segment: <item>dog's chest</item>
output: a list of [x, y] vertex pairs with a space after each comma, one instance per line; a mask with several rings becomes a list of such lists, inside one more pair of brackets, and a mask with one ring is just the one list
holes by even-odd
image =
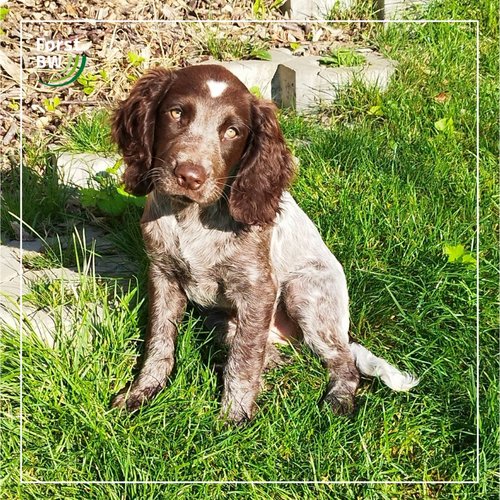
[[[155, 260], [168, 262], [169, 267], [173, 266], [175, 273], [181, 284], [189, 300], [202, 306], [225, 306], [224, 291], [221, 269], [230, 257], [234, 244], [231, 233], [205, 227], [197, 219], [186, 221], [179, 220], [173, 215], [166, 215], [150, 223], [158, 226], [148, 232], [157, 236], [148, 249], [150, 256]], [[144, 227], [146, 231], [153, 228]]]

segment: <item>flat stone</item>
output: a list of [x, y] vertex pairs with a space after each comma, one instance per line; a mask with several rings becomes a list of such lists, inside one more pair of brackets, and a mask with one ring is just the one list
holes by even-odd
[[[82, 320], [82, 312], [70, 307], [60, 307], [56, 310], [49, 310], [46, 308], [38, 308], [23, 300], [22, 311], [18, 300], [10, 300], [0, 296], [0, 327], [7, 328], [23, 334], [24, 336], [35, 335], [45, 344], [50, 347], [54, 347], [55, 341], [60, 334], [68, 337], [74, 334], [75, 328]], [[85, 314], [90, 316], [91, 321], [101, 321], [103, 317], [103, 308], [98, 304], [88, 304], [85, 310]]]
[[388, 59], [370, 49], [354, 49], [365, 57], [365, 64], [352, 67], [328, 67], [320, 64], [320, 56], [294, 56], [290, 50], [282, 49], [270, 49], [271, 61], [234, 61], [218, 63], [225, 67], [241, 80], [249, 88], [258, 87], [262, 96], [267, 99], [272, 99], [279, 107], [294, 107], [298, 110], [307, 112], [315, 108], [320, 102], [331, 102], [336, 100], [339, 89], [351, 84], [356, 78], [368, 85], [375, 85], [384, 90], [387, 86], [395, 68], [395, 62]]
[[282, 64], [278, 64], [277, 70], [271, 82], [271, 98], [280, 108], [296, 107], [296, 72], [287, 66]]
[[114, 166], [120, 157], [116, 156], [108, 157], [103, 157], [97, 154], [89, 153], [68, 153], [66, 152], [59, 155], [57, 159], [57, 166], [61, 180], [66, 184], [74, 185], [80, 187], [88, 187], [91, 180], [94, 175], [105, 174], [106, 170]]
[[[0, 300], [0, 324], [5, 328], [9, 328], [14, 331], [21, 332], [25, 335], [34, 334], [44, 343], [53, 348], [56, 329], [56, 324], [54, 318], [45, 311], [41, 309], [37, 309], [30, 305], [24, 303], [21, 312], [19, 303], [10, 303]], [[20, 321], [21, 316], [23, 318], [21, 323]]]
[[[69, 245], [73, 244], [72, 238], [72, 234], [61, 236], [48, 237], [43, 241], [37, 238], [32, 241], [23, 241], [21, 249], [19, 240], [11, 240], [4, 245], [9, 249], [19, 262], [19, 256], [23, 257], [27, 255], [43, 254], [47, 246], [57, 250], [60, 246], [62, 250], [67, 249]], [[93, 248], [97, 254], [102, 254], [113, 253], [115, 250], [115, 245], [103, 230], [97, 227], [91, 226], [84, 226], [86, 227], [76, 229], [84, 241], [87, 249]]]
[[94, 249], [97, 253], [102, 254], [109, 253], [115, 250], [115, 245], [102, 229], [92, 226], [86, 226], [84, 229], [85, 240], [87, 248], [91, 249], [94, 245]]
[[[50, 347], [54, 347], [56, 338], [61, 335], [69, 336], [75, 333], [75, 328], [82, 320], [82, 314], [90, 315], [90, 321], [99, 321], [103, 316], [103, 307], [98, 304], [87, 304], [83, 312], [71, 307], [61, 307], [53, 311], [35, 306], [27, 300], [23, 300], [22, 309], [20, 296], [28, 292], [33, 283], [39, 281], [49, 283], [55, 280], [63, 280], [71, 286], [79, 286], [84, 275], [107, 277], [124, 277], [131, 278], [137, 271], [137, 266], [125, 256], [116, 254], [100, 256], [96, 255], [94, 261], [89, 261], [88, 266], [80, 274], [76, 268], [52, 268], [20, 272], [20, 256], [30, 252], [41, 252], [47, 242], [36, 240], [22, 243], [22, 251], [19, 247], [19, 241], [12, 240], [6, 245], [0, 245], [0, 328], [8, 328], [26, 335], [35, 335], [44, 343]], [[99, 228], [85, 228], [85, 239], [88, 249], [95, 242], [96, 251], [111, 250], [113, 244]]]
[[255, 94], [257, 89], [261, 97], [265, 99], [272, 100], [280, 107], [293, 107], [295, 99], [295, 75], [289, 68], [285, 67], [274, 61], [251, 60], [231, 61], [215, 61], [209, 60], [200, 64], [216, 64], [224, 67], [230, 71], [251, 91]]
[[386, 88], [395, 68], [395, 63], [370, 50], [358, 50], [365, 57], [366, 63], [362, 65], [350, 67], [328, 67], [320, 64], [321, 57], [316, 56], [300, 57], [294, 57], [283, 63], [295, 71], [296, 75], [296, 109], [305, 111], [316, 106], [319, 102], [333, 102], [336, 98], [340, 89], [347, 86], [357, 79], [369, 85], [377, 85], [382, 90]]
[[131, 277], [136, 274], [138, 269], [137, 264], [133, 262], [124, 255], [120, 254], [111, 254], [113, 255], [95, 256], [94, 262], [89, 262], [88, 269], [83, 269], [80, 274], [76, 268], [52, 268], [36, 270], [28, 270], [23, 273], [23, 280], [27, 290], [32, 283], [39, 281], [47, 281], [62, 280], [71, 283], [79, 283], [84, 275], [93, 275], [105, 278], [116, 278]]
[[338, 6], [343, 9], [345, 9], [351, 6], [353, 0], [286, 0], [280, 7], [281, 12], [286, 15], [291, 19], [325, 19], [334, 6]]
[[[24, 241], [14, 240], [8, 241], [4, 246], [8, 247], [16, 256], [19, 260], [19, 256], [29, 254], [41, 253], [44, 247], [44, 243], [40, 239], [36, 238], [31, 241]], [[22, 246], [19, 246], [21, 242]]]
[[430, 0], [376, 0], [375, 8], [379, 18], [384, 19], [395, 19], [399, 18], [407, 12], [411, 8], [417, 6], [430, 4], [429, 3]]
[[50, 347], [54, 347], [54, 343], [57, 332], [57, 327], [56, 322], [53, 316], [43, 309], [37, 309], [30, 305], [23, 305], [22, 314], [23, 319], [22, 332], [25, 335], [34, 334], [44, 343]]
[[19, 275], [8, 281], [0, 283], [0, 296], [4, 296], [8, 297], [15, 298], [21, 295], [24, 291], [24, 285], [22, 285]]
[[362, 54], [366, 59], [366, 64], [361, 71], [355, 73], [366, 85], [375, 85], [382, 90], [385, 90], [388, 86], [390, 80], [396, 68], [396, 62], [386, 58], [380, 54], [370, 49], [360, 49], [358, 52]]
[[284, 62], [280, 63], [295, 71], [295, 86], [296, 93], [295, 106], [298, 111], [306, 110], [315, 105], [318, 100], [318, 94], [321, 81], [318, 77], [320, 71], [319, 58], [315, 56], [296, 57], [292, 56], [287, 59], [287, 55], [284, 50], [279, 57]]
[[11, 281], [12, 279], [20, 274], [20, 261], [17, 252], [12, 248], [8, 247], [4, 245], [0, 245], [0, 291], [1, 289], [1, 283]]
[[293, 60], [299, 58], [296, 56], [294, 56], [290, 50], [285, 48], [273, 48], [269, 50], [271, 56], [271, 60], [273, 63], [286, 65], [286, 63]]
[[[21, 251], [24, 255], [25, 252], [35, 253], [39, 253], [43, 250], [44, 246], [44, 243], [39, 239], [37, 238], [32, 241], [23, 241], [22, 244]], [[12, 243], [17, 244], [20, 242], [16, 241], [12, 241], [14, 242], [9, 242]], [[18, 247], [19, 249], [19, 244]]]
[[36, 270], [30, 270], [23, 273], [23, 277], [24, 283], [28, 286], [37, 281], [45, 281], [50, 282], [56, 280], [61, 280], [74, 283], [79, 282], [81, 278], [80, 274], [74, 269], [61, 267], [62, 268], [51, 268]]
[[129, 278], [136, 274], [138, 269], [136, 264], [125, 256], [120, 254], [113, 255], [107, 255], [101, 258], [97, 257], [95, 263], [95, 274], [103, 277], [118, 277]]
[[347, 86], [354, 78], [358, 72], [351, 68], [325, 68], [318, 71], [318, 81], [317, 88], [305, 96], [308, 98], [308, 106], [312, 106], [319, 101], [334, 101], [337, 97], [340, 89]]

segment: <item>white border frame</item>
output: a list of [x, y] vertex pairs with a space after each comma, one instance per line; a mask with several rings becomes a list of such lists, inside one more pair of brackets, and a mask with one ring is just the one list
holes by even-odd
[[[232, 485], [247, 484], [302, 484], [306, 485], [365, 484], [436, 484], [478, 484], [480, 479], [480, 439], [479, 424], [480, 420], [479, 391], [480, 358], [479, 354], [480, 308], [479, 302], [480, 282], [479, 254], [480, 250], [480, 183], [479, 179], [480, 169], [479, 123], [480, 89], [479, 69], [480, 65], [480, 31], [479, 20], [475, 19], [461, 20], [399, 20], [317, 20], [311, 19], [306, 21], [320, 24], [381, 23], [391, 23], [398, 24], [402, 23], [421, 24], [441, 23], [456, 24], [476, 24], [476, 30], [476, 272], [476, 428], [476, 476], [475, 480], [455, 481], [419, 481], [415, 480], [401, 481], [292, 481], [139, 481], [41, 481], [37, 480], [23, 481], [23, 324], [20, 320], [20, 415], [19, 420], [20, 434], [19, 456], [20, 460], [19, 474], [20, 484], [66, 484], [71, 485], [80, 484], [84, 485], [115, 484], [130, 485], [143, 484], [228, 484]], [[19, 139], [20, 177], [20, 224], [22, 233], [23, 219], [23, 178], [22, 174], [23, 158], [23, 115], [22, 111], [23, 101], [23, 73], [22, 69], [23, 53], [23, 24], [30, 24], [67, 23], [72, 24], [80, 23], [99, 24], [166, 24], [181, 23], [216, 24], [247, 23], [267, 24], [276, 23], [284, 24], [289, 23], [303, 23], [307, 19], [275, 20], [156, 20], [100, 20], [84, 19], [59, 20], [55, 19], [45, 20], [27, 20], [21, 19], [20, 24], [19, 72], [20, 76], [20, 130]], [[23, 297], [22, 280], [23, 272], [21, 258], [19, 263], [20, 275], [20, 318], [22, 318]], [[20, 244], [20, 251], [22, 256], [22, 238]]]

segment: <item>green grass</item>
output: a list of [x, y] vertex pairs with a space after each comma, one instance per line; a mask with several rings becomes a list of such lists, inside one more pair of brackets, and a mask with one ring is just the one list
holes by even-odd
[[319, 63], [326, 66], [331, 67], [346, 67], [361, 66], [366, 62], [366, 58], [362, 54], [358, 53], [352, 49], [345, 48], [347, 49], [339, 49], [328, 54], [324, 56], [319, 59]]
[[63, 146], [65, 151], [69, 151], [77, 153], [87, 152], [98, 153], [109, 153], [114, 151], [115, 147], [111, 139], [110, 134], [109, 113], [105, 110], [100, 110], [91, 114], [83, 114], [76, 120], [74, 124], [68, 126], [63, 132]]
[[[252, 424], [236, 429], [225, 426], [218, 418], [220, 386], [212, 365], [218, 354], [195, 311], [189, 311], [180, 331], [175, 372], [167, 389], [133, 418], [108, 409], [111, 396], [132, 378], [146, 322], [146, 280], [142, 274], [125, 292], [110, 280], [102, 281], [86, 275], [76, 287], [58, 281], [50, 290], [40, 285], [31, 301], [54, 308], [70, 299], [78, 321], [67, 331], [60, 325], [55, 349], [45, 348], [30, 336], [23, 341], [23, 479], [50, 481], [143, 481], [158, 480], [235, 481], [327, 480], [346, 481], [470, 481], [475, 479], [476, 406], [476, 272], [461, 262], [448, 262], [444, 246], [461, 244], [476, 255], [475, 142], [475, 30], [467, 25], [398, 25], [366, 31], [370, 41], [398, 61], [398, 70], [386, 93], [356, 85], [343, 93], [333, 107], [321, 111], [329, 126], [289, 113], [281, 116], [283, 130], [301, 164], [301, 173], [292, 190], [346, 270], [351, 296], [352, 334], [374, 352], [421, 377], [421, 384], [409, 394], [393, 393], [377, 380], [364, 380], [360, 388], [357, 413], [351, 418], [339, 418], [317, 403], [326, 385], [326, 374], [317, 358], [305, 348], [290, 353], [294, 363], [266, 374], [266, 389], [259, 398], [260, 410]], [[0, 463], [5, 498], [219, 498], [290, 499], [495, 498], [498, 485], [498, 189], [497, 60], [493, 50], [494, 31], [485, 31], [482, 46], [480, 169], [481, 215], [480, 276], [481, 322], [480, 413], [481, 450], [479, 484], [267, 485], [19, 485], [19, 338], [15, 332], [4, 332], [2, 354], [2, 455], [12, 457]], [[133, 256], [141, 253], [137, 210], [129, 210], [108, 224], [118, 244]], [[441, 15], [466, 15], [450, 0], [441, 9]], [[443, 118], [453, 119], [453, 129], [439, 131], [434, 124]], [[449, 97], [444, 103], [434, 98], [443, 91]], [[95, 303], [103, 307], [100, 316], [94, 315]], [[372, 106], [379, 106], [380, 114], [369, 113]]]
[[21, 169], [17, 168], [3, 172], [1, 176], [2, 188], [0, 195], [1, 206], [0, 215], [0, 226], [2, 230], [2, 241], [14, 239], [16, 235], [12, 228], [12, 223], [18, 223], [21, 209], [21, 194], [19, 188], [22, 174], [23, 184], [22, 198], [23, 202], [23, 218], [24, 222], [44, 235], [51, 231], [56, 225], [67, 221], [68, 217], [67, 207], [72, 191], [59, 183], [57, 172], [49, 156], [48, 155], [35, 163], [25, 163]]
[[237, 35], [233, 37], [219, 31], [215, 25], [204, 29], [201, 37], [199, 41], [199, 49], [202, 54], [207, 54], [220, 61], [225, 61], [247, 59], [261, 59], [266, 60], [270, 59], [270, 55], [267, 50], [268, 48], [268, 43], [256, 37], [243, 42]]

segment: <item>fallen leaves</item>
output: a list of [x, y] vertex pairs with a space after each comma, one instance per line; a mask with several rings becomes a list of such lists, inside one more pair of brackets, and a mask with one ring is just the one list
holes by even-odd
[[434, 100], [439, 103], [445, 103], [450, 100], [451, 97], [449, 93], [445, 92], [441, 92], [434, 96]]

